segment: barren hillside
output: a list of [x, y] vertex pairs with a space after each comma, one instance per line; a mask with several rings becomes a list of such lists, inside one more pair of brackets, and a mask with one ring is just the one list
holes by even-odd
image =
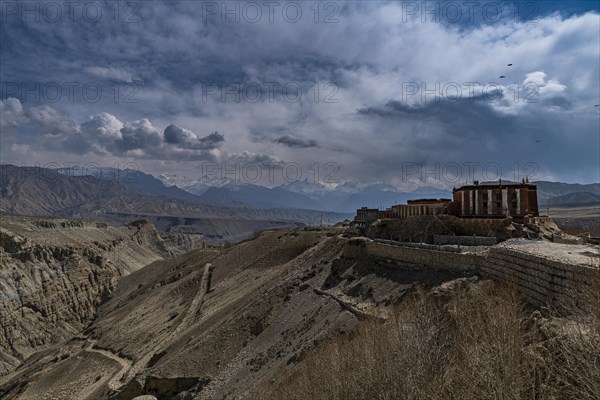
[[92, 321], [96, 314], [96, 307], [114, 288], [119, 277], [129, 274], [153, 262], [204, 246], [204, 241], [198, 235], [170, 234], [161, 237], [157, 230], [147, 221], [138, 221], [122, 227], [113, 227], [103, 223], [47, 218], [46, 219], [0, 215], [2, 225], [0, 232], [0, 311], [3, 329], [0, 335], [0, 373], [5, 373], [34, 352], [71, 337]]
[[116, 288], [98, 310], [98, 317], [81, 335], [57, 347], [34, 355], [9, 377], [2, 378], [5, 398], [36, 399], [69, 398], [86, 399], [113, 398], [129, 400], [139, 394], [152, 393], [160, 399], [183, 398], [233, 398], [246, 395], [259, 382], [267, 382], [275, 378], [282, 368], [290, 368], [330, 335], [350, 331], [359, 320], [380, 320], [386, 317], [388, 309], [416, 285], [433, 286], [469, 273], [441, 269], [431, 273], [418, 267], [396, 270], [365, 261], [340, 259], [344, 239], [338, 237], [340, 229], [318, 230], [295, 229], [263, 232], [257, 239], [220, 251], [208, 249], [196, 250], [170, 261], [158, 261], [121, 279]]

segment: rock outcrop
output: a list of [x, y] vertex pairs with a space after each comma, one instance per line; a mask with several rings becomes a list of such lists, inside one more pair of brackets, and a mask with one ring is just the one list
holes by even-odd
[[91, 322], [96, 314], [96, 307], [110, 295], [120, 277], [135, 271], [153, 262], [204, 246], [203, 240], [196, 235], [189, 238], [182, 234], [176, 236], [168, 235], [166, 242], [150, 222], [136, 221], [122, 227], [114, 227], [101, 223], [74, 220], [27, 218], [2, 215], [2, 227], [0, 231], [0, 317], [2, 324], [0, 335], [0, 375], [7, 373], [35, 351], [70, 338]]
[[204, 248], [206, 247], [206, 243], [202, 235], [195, 234], [189, 233], [191, 234], [176, 232], [161, 232], [160, 236], [172, 253], [174, 255], [182, 254], [194, 250]]

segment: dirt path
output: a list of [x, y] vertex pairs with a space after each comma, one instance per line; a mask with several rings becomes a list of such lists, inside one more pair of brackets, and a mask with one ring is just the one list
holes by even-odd
[[[179, 335], [183, 330], [187, 328], [199, 312], [205, 295], [209, 289], [209, 284], [213, 267], [211, 263], [207, 263], [204, 268], [199, 289], [186, 312], [178, 325], [168, 336], [161, 340], [148, 351], [126, 371], [126, 376], [123, 382], [127, 382], [144, 369], [154, 355], [158, 353], [162, 349], [167, 348]], [[119, 386], [114, 390], [117, 390], [124, 385], [119, 377]]]
[[[207, 263], [204, 268], [199, 289], [180, 322], [174, 330], [165, 338], [161, 340], [148, 351], [137, 361], [133, 363], [108, 350], [94, 348], [97, 342], [97, 340], [87, 339], [87, 345], [83, 350], [87, 352], [96, 353], [113, 360], [121, 365], [121, 369], [109, 379], [108, 386], [111, 390], [118, 391], [138, 373], [144, 369], [154, 354], [169, 346], [174, 339], [185, 329], [190, 325], [196, 315], [198, 314], [205, 295], [209, 289], [209, 284], [213, 267], [211, 263]], [[92, 386], [80, 397], [84, 399], [88, 398], [98, 387]]]
[[316, 294], [327, 297], [333, 300], [339, 304], [342, 309], [350, 312], [356, 316], [359, 320], [372, 319], [381, 321], [385, 321], [385, 319], [368, 313], [360, 310], [353, 304], [344, 300], [341, 298], [331, 293], [322, 290], [315, 287], [313, 287], [313, 290]]
[[120, 380], [125, 374], [132, 366], [131, 361], [123, 358], [107, 350], [97, 349], [93, 347], [96, 343], [96, 340], [89, 340], [88, 345], [84, 351], [97, 353], [102, 355], [115, 361], [121, 365], [121, 370], [116, 373], [110, 380], [108, 383], [109, 388], [113, 390], [117, 390], [121, 385]]

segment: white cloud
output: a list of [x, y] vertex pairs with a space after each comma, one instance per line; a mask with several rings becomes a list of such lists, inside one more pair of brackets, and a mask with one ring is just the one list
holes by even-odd
[[15, 98], [7, 98], [9, 99], [0, 102], [0, 132], [2, 132], [2, 136], [7, 135], [18, 125], [19, 121], [22, 117], [23, 110], [21, 104], [19, 100]]
[[106, 79], [125, 82], [127, 83], [131, 83], [135, 80], [133, 74], [121, 68], [105, 67], [94, 66], [85, 68], [85, 72], [91, 76], [102, 79]]
[[100, 141], [103, 142], [106, 140], [118, 140], [122, 139], [121, 129], [123, 128], [123, 123], [114, 116], [108, 113], [105, 112], [89, 117], [89, 119], [82, 124], [82, 129], [89, 135], [94, 136], [98, 136]]
[[214, 160], [219, 153], [211, 153], [212, 150], [218, 150], [224, 141], [224, 136], [215, 132], [202, 137], [189, 130], [171, 125], [166, 129], [175, 129], [178, 135], [175, 140], [165, 140], [168, 136], [147, 118], [122, 123], [114, 114], [102, 113], [90, 117], [80, 125], [61, 112], [49, 106], [41, 106], [24, 109], [18, 99], [8, 99], [0, 102], [0, 113], [2, 124], [2, 140], [23, 155], [25, 151], [63, 152], [81, 155], [91, 153], [109, 155], [120, 157], [149, 158], [165, 160]]
[[523, 84], [532, 84], [539, 88], [540, 95], [544, 96], [553, 97], [557, 97], [565, 92], [568, 86], [561, 84], [557, 79], [547, 79], [547, 74], [541, 71], [538, 71], [527, 74]]

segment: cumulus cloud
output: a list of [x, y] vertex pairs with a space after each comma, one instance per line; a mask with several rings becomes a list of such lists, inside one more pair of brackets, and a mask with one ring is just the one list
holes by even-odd
[[156, 126], [147, 118], [122, 123], [116, 116], [105, 112], [90, 117], [80, 125], [52, 107], [42, 106], [23, 109], [19, 100], [11, 98], [0, 102], [0, 111], [2, 126], [8, 129], [2, 129], [2, 139], [21, 149], [36, 149], [52, 151], [59, 151], [76, 154], [94, 153], [121, 156], [170, 160], [214, 160], [215, 156], [209, 152], [219, 148], [225, 140], [222, 134], [214, 132], [204, 137], [199, 137], [191, 131], [171, 124], [162, 130]]
[[122, 122], [114, 116], [108, 113], [105, 112], [92, 116], [81, 125], [82, 131], [86, 132], [91, 138], [96, 138], [102, 143], [115, 140], [120, 140], [123, 138], [121, 130], [124, 126]]
[[153, 126], [149, 119], [143, 117], [143, 119], [124, 124], [123, 128], [121, 129], [122, 139], [116, 142], [118, 148], [123, 151], [127, 151], [137, 149], [142, 149], [155, 148], [161, 145], [162, 141], [162, 136], [160, 131], [157, 127]]
[[13, 129], [17, 127], [22, 116], [23, 111], [22, 106], [19, 100], [15, 98], [7, 98], [9, 99], [0, 102], [0, 131], [5, 135], [7, 135], [14, 130]]
[[65, 115], [50, 106], [31, 107], [25, 111], [25, 116], [33, 126], [37, 133], [41, 135], [48, 135], [55, 136], [75, 134], [79, 132], [79, 127]]
[[170, 125], [166, 127], [163, 134], [166, 142], [173, 144], [185, 144], [197, 140], [197, 138], [191, 131], [184, 129], [178, 127], [171, 123]]
[[535, 95], [539, 95], [541, 103], [560, 108], [569, 108], [572, 104], [571, 98], [569, 99], [567, 91], [567, 86], [561, 83], [556, 79], [548, 79], [547, 74], [541, 71], [536, 71], [526, 75], [526, 77], [523, 82], [525, 88], [529, 85], [535, 91]]
[[223, 135], [218, 132], [214, 132], [203, 138], [199, 138], [200, 142], [204, 143], [207, 148], [214, 148], [218, 147], [221, 143], [225, 141], [225, 139]]

